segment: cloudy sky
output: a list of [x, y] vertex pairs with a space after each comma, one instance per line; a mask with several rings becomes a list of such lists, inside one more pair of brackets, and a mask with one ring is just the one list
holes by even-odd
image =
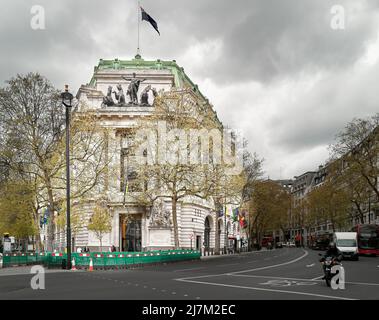
[[[265, 159], [265, 172], [272, 178], [291, 178], [305, 171], [315, 169], [328, 158], [328, 146], [346, 123], [355, 117], [366, 117], [379, 111], [379, 0], [233, 0], [141, 0], [141, 5], [158, 23], [161, 36], [146, 22], [141, 23], [141, 53], [144, 59], [176, 60], [215, 106], [221, 120], [232, 127], [242, 129], [249, 142], [249, 148]], [[99, 59], [130, 59], [136, 54], [137, 30], [137, 0], [2, 0], [0, 15], [0, 85], [4, 86], [6, 80], [19, 73], [37, 71], [46, 76], [60, 89], [67, 82], [74, 92], [90, 80], [93, 70]], [[38, 4], [45, 9], [45, 30], [31, 29], [32, 7]], [[345, 15], [344, 29], [333, 29], [330, 22], [340, 22], [332, 9], [333, 5], [342, 5]]]

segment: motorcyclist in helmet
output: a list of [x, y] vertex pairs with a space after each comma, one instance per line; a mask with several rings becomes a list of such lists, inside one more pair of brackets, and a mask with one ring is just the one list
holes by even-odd
[[[320, 262], [324, 262], [327, 257], [336, 258], [337, 260], [341, 260], [342, 256], [341, 257], [341, 253], [338, 249], [335, 243], [333, 242], [332, 241], [329, 245], [328, 249], [325, 253], [324, 255], [320, 260]], [[322, 278], [325, 279], [325, 276]]]
[[334, 242], [331, 242], [329, 245], [328, 249], [325, 254], [324, 256], [325, 258], [327, 257], [338, 258], [340, 255], [341, 254], [336, 245]]

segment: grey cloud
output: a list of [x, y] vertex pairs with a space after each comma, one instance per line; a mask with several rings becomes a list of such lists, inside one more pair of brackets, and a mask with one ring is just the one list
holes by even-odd
[[[141, 22], [141, 42], [142, 56], [147, 59], [176, 59], [206, 96], [210, 98], [223, 121], [244, 130], [252, 141], [256, 141], [270, 170], [277, 171], [278, 157], [283, 158], [284, 164], [293, 158], [284, 154], [304, 155], [317, 146], [328, 145], [338, 129], [355, 116], [361, 116], [376, 112], [378, 104], [375, 85], [378, 81], [378, 66], [366, 72], [351, 73], [355, 63], [365, 51], [366, 44], [375, 39], [379, 30], [379, 2], [368, 0], [345, 0], [340, 3], [346, 8], [347, 25], [345, 31], [333, 31], [330, 27], [330, 8], [337, 3], [333, 0], [240, 0], [236, 1], [224, 0], [144, 0], [141, 5], [157, 20], [161, 33], [161, 37], [145, 22]], [[33, 31], [30, 27], [30, 8], [34, 3], [28, 0], [3, 0], [0, 15], [0, 83], [19, 73], [37, 71], [46, 76], [60, 89], [67, 82], [74, 90], [90, 80], [94, 67], [100, 58], [110, 59], [114, 58], [129, 59], [136, 54], [137, 4], [136, 0], [62, 0], [58, 1], [44, 0], [37, 1], [46, 9], [46, 31]], [[280, 96], [272, 96], [275, 112], [268, 117], [263, 117], [264, 102], [256, 100], [246, 83], [260, 85], [260, 95], [270, 94], [284, 82], [298, 81], [321, 73], [323, 80], [309, 92], [296, 92], [295, 102], [283, 102]], [[211, 51], [200, 62], [187, 53], [193, 45], [202, 45], [216, 40], [221, 43], [221, 55]], [[219, 89], [207, 92], [204, 88], [207, 80]], [[223, 90], [228, 91], [229, 96], [218, 97]], [[300, 173], [291, 171], [294, 176]]]
[[308, 92], [298, 94], [298, 101], [290, 105], [278, 105], [278, 112], [272, 117], [268, 123], [269, 128], [275, 128], [270, 134], [270, 143], [274, 146], [279, 147], [290, 152], [305, 150], [312, 146], [322, 145], [327, 145], [333, 142], [336, 135], [350, 121], [355, 117], [365, 117], [373, 114], [377, 112], [379, 104], [379, 100], [377, 96], [377, 82], [379, 70], [379, 62], [375, 66], [365, 67], [363, 71], [352, 71], [349, 69], [344, 72], [332, 75], [327, 74], [317, 83], [313, 89]]

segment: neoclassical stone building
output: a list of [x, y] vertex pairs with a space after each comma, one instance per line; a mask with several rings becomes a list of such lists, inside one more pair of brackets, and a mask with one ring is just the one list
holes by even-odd
[[[154, 96], [162, 91], [187, 89], [200, 98], [207, 101], [198, 88], [185, 73], [183, 68], [179, 67], [175, 61], [147, 61], [138, 56], [131, 60], [100, 60], [89, 83], [81, 86], [76, 96], [79, 102], [78, 113], [91, 111], [96, 113], [102, 125], [111, 129], [112, 141], [109, 148], [114, 166], [119, 168], [116, 172], [117, 177], [109, 179], [106, 192], [107, 198], [107, 205], [112, 215], [112, 231], [103, 237], [103, 247], [107, 249], [113, 245], [120, 251], [142, 251], [156, 249], [169, 249], [174, 247], [174, 234], [170, 217], [171, 205], [168, 201], [157, 201], [152, 208], [138, 205], [129, 193], [125, 195], [123, 182], [128, 162], [128, 147], [132, 142], [133, 136], [129, 135], [128, 131], [140, 117], [148, 116], [154, 108]], [[217, 217], [212, 203], [197, 198], [187, 197], [178, 203], [177, 211], [180, 246], [184, 248], [194, 248], [201, 249], [205, 247], [211, 249], [215, 247], [216, 236], [220, 238], [220, 249], [226, 246], [239, 246], [242, 238], [246, 237], [240, 230], [238, 222], [232, 222], [232, 208], [227, 206], [226, 215]], [[98, 250], [99, 242], [92, 232], [83, 228], [74, 234], [75, 247], [81, 247], [86, 246], [93, 250]], [[87, 201], [83, 203], [72, 203], [77, 206], [90, 217], [95, 205], [94, 201]], [[219, 226], [219, 231], [216, 235], [216, 218]]]

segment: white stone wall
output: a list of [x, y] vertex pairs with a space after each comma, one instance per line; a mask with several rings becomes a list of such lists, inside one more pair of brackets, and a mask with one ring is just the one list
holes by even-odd
[[[78, 94], [79, 100], [79, 110], [84, 111], [88, 109], [98, 109], [98, 115], [103, 126], [114, 129], [109, 140], [109, 156], [112, 161], [110, 165], [113, 175], [109, 174], [107, 196], [109, 200], [109, 205], [113, 216], [112, 223], [112, 232], [103, 237], [103, 249], [112, 245], [120, 248], [120, 214], [142, 214], [141, 230], [142, 234], [142, 247], [146, 249], [165, 248], [174, 248], [174, 228], [169, 229], [149, 228], [149, 222], [144, 211], [133, 205], [134, 200], [130, 195], [126, 195], [126, 207], [123, 207], [123, 194], [120, 190], [120, 159], [121, 149], [127, 146], [125, 139], [115, 135], [116, 129], [133, 127], [139, 117], [147, 115], [152, 111], [150, 107], [129, 106], [125, 107], [111, 107], [101, 108], [102, 96], [106, 95], [109, 85], [116, 91], [116, 85], [121, 83], [125, 96], [129, 82], [122, 80], [121, 76], [132, 77], [132, 73], [136, 72], [138, 78], [148, 79], [140, 84], [138, 99], [145, 86], [150, 85], [158, 91], [163, 90], [167, 91], [171, 89], [175, 80], [169, 69], [157, 70], [149, 69], [145, 70], [134, 68], [136, 69], [118, 70], [111, 69], [98, 71], [96, 75], [96, 83], [94, 87], [83, 85]], [[212, 203], [199, 199], [188, 197], [178, 202], [177, 209], [178, 230], [181, 247], [190, 248], [192, 235], [192, 248], [196, 247], [196, 237], [201, 236], [201, 247], [204, 241], [204, 225], [206, 217], [211, 216], [210, 248], [215, 248], [215, 231], [216, 215], [213, 210]], [[94, 248], [100, 245], [93, 233], [84, 228], [76, 236], [76, 245]], [[83, 214], [88, 220], [93, 211], [93, 203], [85, 203], [80, 205]], [[220, 248], [223, 248], [226, 228], [224, 218], [222, 218], [222, 232], [220, 238]], [[230, 236], [237, 236], [239, 228], [235, 227], [233, 231], [231, 216], [227, 218], [231, 225]], [[171, 212], [171, 203], [167, 200], [164, 206]], [[126, 97], [126, 103], [130, 98]], [[152, 102], [151, 96], [149, 102]]]

